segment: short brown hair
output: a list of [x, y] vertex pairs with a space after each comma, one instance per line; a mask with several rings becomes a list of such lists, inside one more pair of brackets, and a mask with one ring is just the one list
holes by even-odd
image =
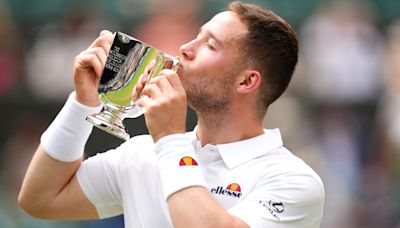
[[241, 20], [248, 28], [248, 32], [239, 42], [239, 49], [242, 53], [241, 58], [246, 59], [245, 63], [259, 71], [262, 75], [262, 79], [260, 88], [258, 106], [264, 111], [285, 91], [290, 81], [297, 63], [298, 55], [298, 39], [296, 33], [287, 22], [270, 10], [266, 10], [256, 5], [243, 3], [236, 1], [229, 4], [229, 10], [237, 14]]

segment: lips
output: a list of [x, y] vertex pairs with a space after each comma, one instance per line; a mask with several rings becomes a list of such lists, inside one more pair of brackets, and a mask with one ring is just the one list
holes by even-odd
[[181, 60], [179, 63], [179, 67], [178, 68], [177, 73], [179, 76], [183, 76], [184, 70], [183, 64]]

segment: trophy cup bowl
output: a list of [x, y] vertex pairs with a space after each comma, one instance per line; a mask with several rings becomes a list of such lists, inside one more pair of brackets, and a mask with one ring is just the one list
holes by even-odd
[[124, 118], [135, 118], [143, 114], [144, 110], [136, 104], [136, 98], [140, 97], [140, 94], [134, 97], [132, 95], [135, 88], [138, 83], [143, 83], [144, 85], [155, 76], [159, 75], [160, 71], [164, 69], [170, 69], [176, 72], [179, 66], [179, 59], [175, 57], [170, 56], [143, 42], [120, 32], [116, 32], [100, 81], [98, 90], [99, 96], [104, 108], [100, 113], [90, 115], [85, 119], [95, 126], [113, 135], [125, 140], [129, 140], [130, 136], [127, 132], [123, 123]]

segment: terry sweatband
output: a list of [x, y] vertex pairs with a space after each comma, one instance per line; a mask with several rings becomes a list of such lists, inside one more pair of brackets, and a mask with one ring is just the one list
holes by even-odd
[[195, 186], [200, 186], [205, 187], [207, 186], [200, 168], [197, 157], [194, 152], [194, 149], [189, 140], [185, 134], [172, 134], [164, 137], [158, 140], [155, 145], [155, 150], [158, 161], [158, 166], [163, 188], [164, 194], [166, 200], [174, 193], [188, 187]]
[[84, 147], [93, 127], [90, 123], [85, 120], [87, 116], [101, 111], [102, 105], [95, 107], [90, 107], [79, 103], [75, 98], [75, 94], [74, 92], [69, 95], [66, 103], [57, 116], [47, 129], [41, 136], [41, 144], [44, 150], [52, 157], [57, 160], [65, 162], [70, 162], [75, 161], [81, 158], [84, 152]]

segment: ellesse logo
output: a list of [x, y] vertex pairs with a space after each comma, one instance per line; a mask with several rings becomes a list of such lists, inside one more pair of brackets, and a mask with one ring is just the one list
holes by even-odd
[[226, 189], [234, 191], [241, 192], [241, 189], [239, 184], [235, 183], [232, 184], [229, 185], [229, 187], [228, 185]]
[[224, 195], [239, 198], [242, 196], [241, 189], [240, 185], [236, 183], [233, 183], [229, 185], [224, 189], [222, 186], [220, 186], [211, 189], [211, 193], [222, 195]]
[[179, 163], [179, 166], [197, 166], [198, 164], [194, 159], [188, 156], [186, 156], [182, 158]]

